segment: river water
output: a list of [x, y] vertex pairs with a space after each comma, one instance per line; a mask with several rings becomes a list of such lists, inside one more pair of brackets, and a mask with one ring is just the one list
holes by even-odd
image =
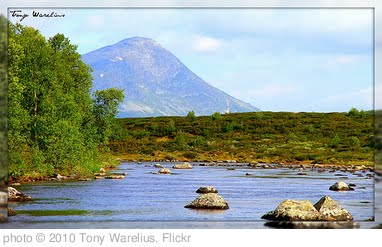
[[[365, 221], [374, 217], [374, 178], [367, 178], [367, 173], [363, 173], [362, 177], [346, 172], [319, 172], [307, 169], [307, 175], [296, 175], [299, 171], [285, 168], [271, 169], [257, 169], [245, 166], [232, 166], [236, 170], [227, 170], [227, 166], [214, 167], [193, 165], [193, 169], [183, 170], [171, 169], [173, 163], [160, 163], [173, 171], [171, 175], [152, 174], [160, 169], [152, 167], [153, 163], [122, 163], [115, 172], [127, 172], [126, 179], [104, 179], [88, 181], [46, 182], [25, 184], [15, 187], [24, 193], [35, 199], [30, 203], [12, 203], [11, 207], [18, 212], [17, 216], [9, 217], [8, 227], [38, 227], [57, 228], [64, 227], [63, 223], [70, 227], [77, 227], [94, 228], [93, 222], [101, 222], [107, 227], [127, 227], [136, 228], [146, 222], [146, 227], [171, 227], [182, 226], [187, 228], [196, 227], [202, 227], [206, 224], [216, 222], [218, 227], [227, 227], [242, 222], [243, 227], [262, 227], [266, 221], [261, 219], [262, 215], [272, 210], [285, 199], [310, 200], [313, 204], [326, 194], [340, 204], [351, 213], [356, 221]], [[187, 209], [183, 207], [199, 196], [194, 192], [201, 186], [213, 186], [218, 189], [219, 193], [227, 202], [230, 208], [224, 211], [211, 211]], [[355, 191], [338, 192], [330, 191], [328, 187], [340, 180], [356, 184]]]

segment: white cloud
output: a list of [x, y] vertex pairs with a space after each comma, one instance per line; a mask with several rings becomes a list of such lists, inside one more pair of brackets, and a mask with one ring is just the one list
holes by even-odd
[[192, 48], [195, 51], [205, 53], [211, 53], [216, 51], [220, 48], [222, 44], [221, 41], [218, 40], [214, 38], [209, 37], [199, 36], [200, 37], [196, 37], [193, 43]]
[[334, 58], [334, 62], [338, 64], [351, 64], [356, 63], [361, 60], [361, 58], [360, 56], [346, 55], [338, 55], [340, 56], [335, 56]]
[[[325, 104], [334, 105], [338, 105], [347, 106], [349, 110], [351, 107], [355, 107], [360, 109], [369, 110], [373, 109], [373, 95], [374, 91], [372, 86], [355, 91], [351, 91], [338, 93], [336, 94], [330, 95], [323, 99], [323, 103]], [[382, 91], [382, 89], [379, 85], [378, 91]], [[377, 88], [376, 87], [375, 91], [377, 95]]]

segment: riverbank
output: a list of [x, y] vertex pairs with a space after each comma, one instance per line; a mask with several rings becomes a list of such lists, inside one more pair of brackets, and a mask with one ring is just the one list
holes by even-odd
[[117, 124], [114, 128], [114, 133], [110, 141], [109, 147], [113, 156], [125, 160], [148, 161], [173, 160], [186, 161], [213, 162], [229, 160], [245, 163], [285, 163], [359, 165], [372, 166], [374, 162], [375, 133], [374, 124], [374, 116], [372, 112], [344, 113], [319, 113], [265, 112], [252, 112], [248, 113], [230, 113], [217, 116], [183, 117], [165, 117], [117, 119]]
[[[382, 170], [375, 170], [375, 167], [371, 165], [355, 165], [333, 164], [313, 164], [305, 162], [287, 163], [262, 163], [238, 162], [235, 160], [200, 161], [192, 161], [188, 160], [184, 161], [176, 160], [156, 160], [152, 161], [139, 160], [141, 161], [125, 159], [118, 157], [114, 160], [120, 164], [125, 163], [129, 165], [142, 165], [152, 167], [156, 167], [156, 165], [166, 163], [179, 163], [188, 162], [195, 166], [222, 167], [240, 168], [261, 169], [277, 169], [306, 170], [322, 172], [348, 172], [350, 173], [375, 172], [382, 175]], [[107, 166], [100, 168], [100, 170], [90, 175], [80, 177], [76, 175], [67, 176], [57, 175], [49, 177], [40, 177], [37, 179], [32, 179], [28, 177], [28, 179], [13, 179], [9, 181], [8, 185], [17, 185], [26, 183], [48, 181], [60, 181], [64, 182], [71, 181], [87, 181], [95, 179], [99, 179], [109, 175], [122, 175], [114, 171], [118, 169], [118, 166]]]

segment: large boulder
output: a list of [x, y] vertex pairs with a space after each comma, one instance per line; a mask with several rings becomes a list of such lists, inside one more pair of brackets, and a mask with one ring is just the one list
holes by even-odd
[[192, 165], [187, 162], [186, 162], [182, 164], [176, 164], [171, 168], [176, 169], [192, 169]]
[[21, 202], [30, 201], [33, 199], [29, 196], [27, 196], [20, 192], [14, 188], [12, 187], [8, 187], [8, 201], [11, 202]]
[[261, 217], [262, 219], [266, 219], [280, 221], [316, 221], [320, 219], [319, 213], [310, 201], [306, 200], [285, 200], [277, 206], [277, 208], [273, 211], [271, 211]]
[[158, 174], [171, 174], [171, 171], [169, 169], [165, 168], [161, 168], [158, 172]]
[[211, 186], [206, 186], [202, 187], [198, 188], [199, 189], [195, 192], [198, 193], [204, 194], [207, 193], [218, 193], [218, 190], [215, 188]]
[[263, 219], [267, 219], [277, 221], [352, 221], [353, 219], [352, 215], [348, 211], [344, 209], [336, 202], [328, 196], [323, 196], [314, 206], [310, 201], [306, 200], [299, 201], [297, 200], [286, 200], [279, 204], [279, 205], [275, 210], [268, 213], [262, 216]]
[[328, 196], [323, 196], [314, 206], [320, 214], [320, 220], [327, 221], [352, 221], [353, 217], [348, 211], [344, 209], [336, 202]]
[[203, 194], [189, 204], [185, 206], [185, 208], [200, 209], [213, 209], [224, 210], [229, 209], [228, 203], [219, 195], [215, 193], [206, 193], [208, 194]]
[[355, 189], [350, 187], [344, 182], [336, 182], [336, 183], [331, 186], [330, 186], [329, 190], [338, 191], [346, 191], [353, 190]]

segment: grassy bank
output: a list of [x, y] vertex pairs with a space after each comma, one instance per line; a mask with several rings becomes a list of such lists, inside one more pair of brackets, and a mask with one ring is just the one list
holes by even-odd
[[239, 162], [270, 162], [334, 164], [349, 164], [372, 165], [374, 161], [374, 113], [361, 111], [353, 109], [347, 113], [306, 113], [270, 112], [215, 114], [208, 116], [195, 117], [192, 113], [185, 117], [170, 117], [136, 118], [119, 119], [109, 146], [114, 155], [123, 159], [149, 161], [162, 160], [203, 161], [235, 160]]

